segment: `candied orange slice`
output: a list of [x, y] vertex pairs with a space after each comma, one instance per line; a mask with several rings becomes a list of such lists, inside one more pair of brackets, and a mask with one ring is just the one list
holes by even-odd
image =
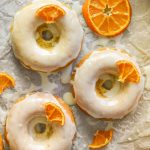
[[14, 87], [15, 85], [15, 80], [12, 78], [14, 77], [12, 77], [6, 73], [0, 73], [0, 93], [1, 95], [3, 91], [7, 88]]
[[47, 22], [53, 22], [65, 15], [65, 13], [64, 9], [63, 9], [60, 7], [56, 5], [48, 5], [44, 6], [40, 8], [36, 11], [36, 16], [37, 16]]
[[73, 112], [69, 106], [69, 105], [66, 104], [62, 99], [57, 96], [55, 96], [56, 100], [58, 101], [61, 106], [63, 106], [63, 107], [66, 111], [67, 113], [70, 117], [73, 123], [75, 123], [75, 120]]
[[65, 118], [64, 114], [60, 108], [59, 106], [58, 108], [58, 106], [54, 104], [49, 102], [50, 103], [46, 103], [45, 106], [45, 110], [46, 116], [49, 121], [57, 123], [62, 126], [63, 126], [65, 122]]
[[83, 15], [87, 24], [91, 29], [92, 30], [97, 33], [104, 36], [113, 36], [117, 35], [125, 30], [128, 26], [130, 22], [131, 18], [131, 7], [129, 1], [130, 0], [85, 0], [85, 2], [82, 9]]
[[95, 134], [93, 138], [92, 144], [89, 145], [89, 148], [95, 149], [104, 147], [105, 146], [110, 142], [112, 138], [113, 132], [112, 130], [104, 131], [102, 131], [98, 130]]
[[119, 74], [119, 81], [123, 83], [126, 82], [131, 82], [138, 83], [140, 80], [140, 76], [138, 71], [133, 63], [126, 60], [122, 60], [120, 61], [119, 61], [116, 63], [118, 68]]
[[3, 141], [1, 133], [0, 136], [0, 150], [3, 150]]

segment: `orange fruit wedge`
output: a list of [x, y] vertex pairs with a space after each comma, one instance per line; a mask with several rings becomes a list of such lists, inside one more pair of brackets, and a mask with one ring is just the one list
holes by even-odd
[[53, 22], [65, 15], [65, 13], [64, 9], [63, 9], [60, 7], [56, 5], [47, 5], [45, 6], [44, 6], [40, 8], [36, 11], [36, 16], [37, 16], [43, 20], [47, 22]]
[[85, 2], [82, 8], [83, 15], [87, 24], [91, 29], [92, 30], [98, 34], [104, 36], [113, 36], [118, 35], [118, 34], [123, 32], [128, 26], [130, 22], [131, 18], [131, 7], [129, 1], [130, 0], [85, 0]]
[[1, 95], [3, 91], [7, 88], [14, 87], [15, 85], [15, 80], [12, 78], [14, 77], [12, 77], [6, 73], [0, 73], [0, 93]]
[[57, 123], [62, 126], [63, 126], [65, 122], [65, 118], [64, 114], [60, 108], [59, 106], [58, 108], [58, 106], [54, 104], [49, 102], [50, 103], [46, 103], [45, 106], [45, 110], [46, 116], [49, 121]]
[[112, 130], [104, 131], [102, 131], [98, 130], [95, 134], [93, 138], [92, 144], [89, 145], [89, 148], [95, 149], [104, 147], [105, 146], [110, 142], [112, 138], [113, 132]]
[[120, 62], [119, 60], [116, 64], [118, 68], [119, 74], [119, 78], [118, 80], [123, 83], [126, 82], [131, 82], [138, 83], [140, 80], [140, 76], [138, 70], [137, 70], [135, 65], [131, 62], [126, 60], [121, 60]]
[[3, 141], [1, 133], [0, 136], [0, 150], [3, 150]]

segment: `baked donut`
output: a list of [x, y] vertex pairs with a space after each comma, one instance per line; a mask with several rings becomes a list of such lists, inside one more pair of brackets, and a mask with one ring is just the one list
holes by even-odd
[[[51, 72], [59, 69], [64, 67], [72, 62], [78, 55], [80, 51], [82, 43], [83, 37], [83, 30], [76, 13], [72, 10], [65, 6], [61, 3], [55, 0], [36, 0], [19, 11], [15, 15], [11, 30], [11, 38], [13, 50], [15, 55], [25, 67], [35, 70], [45, 72]], [[48, 17], [49, 13], [54, 16], [58, 13], [58, 10], [63, 12], [59, 17], [53, 20], [45, 20], [43, 15], [43, 19], [38, 15], [42, 8], [43, 12], [45, 7], [45, 12]]]
[[[75, 71], [73, 85], [75, 94], [75, 98], [77, 103], [82, 109], [95, 118], [116, 119], [121, 119], [130, 112], [134, 110], [138, 104], [138, 102], [142, 94], [143, 89], [144, 85], [143, 78], [139, 67], [134, 58], [129, 55], [126, 51], [110, 48], [103, 48], [92, 52], [84, 57], [77, 66]], [[120, 74], [122, 70], [123, 74]], [[123, 76], [124, 73], [125, 77], [124, 79]], [[122, 68], [120, 67], [122, 64]]]
[[6, 124], [6, 138], [9, 144], [11, 150], [70, 150], [72, 145], [72, 142], [76, 132], [76, 128], [73, 115], [69, 107], [62, 100], [57, 97], [54, 97], [52, 94], [38, 92], [33, 94], [29, 95], [26, 96], [17, 102], [12, 108], [9, 112], [7, 117]]

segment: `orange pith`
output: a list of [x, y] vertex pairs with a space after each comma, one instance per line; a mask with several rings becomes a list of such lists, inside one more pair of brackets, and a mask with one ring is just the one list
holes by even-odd
[[120, 60], [122, 61], [118, 61], [116, 64], [118, 68], [119, 74], [119, 81], [123, 83], [126, 82], [131, 82], [138, 83], [140, 80], [140, 75], [138, 71], [133, 63], [126, 60]]
[[92, 30], [98, 34], [105, 36], [113, 36], [117, 35], [125, 30], [128, 26], [130, 22], [131, 18], [131, 7], [129, 1], [130, 0], [85, 0], [85, 2], [82, 9], [83, 15], [87, 24], [91, 29]]
[[36, 16], [37, 16], [43, 20], [47, 22], [53, 22], [65, 15], [65, 13], [64, 9], [63, 9], [60, 7], [56, 5], [47, 5], [45, 6], [44, 6], [40, 8], [36, 11]]
[[1, 95], [3, 91], [7, 88], [14, 87], [15, 85], [15, 80], [12, 78], [14, 77], [12, 77], [6, 73], [0, 73], [0, 93]]
[[50, 103], [46, 103], [45, 106], [45, 110], [46, 116], [49, 121], [57, 123], [62, 126], [63, 126], [65, 122], [65, 118], [64, 114], [60, 108], [59, 106], [58, 108], [58, 106], [54, 104], [49, 102]]
[[95, 149], [104, 147], [105, 146], [110, 142], [112, 138], [113, 132], [112, 130], [107, 130], [109, 131], [97, 131], [94, 136], [93, 139], [92, 144], [89, 145], [89, 148]]

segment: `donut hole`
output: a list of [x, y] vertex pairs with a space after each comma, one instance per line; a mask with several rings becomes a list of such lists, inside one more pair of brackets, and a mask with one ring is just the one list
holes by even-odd
[[45, 30], [43, 31], [42, 32], [42, 37], [45, 41], [49, 41], [53, 39], [53, 35], [51, 31], [49, 30]]
[[46, 124], [44, 123], [37, 123], [34, 127], [35, 133], [40, 134], [44, 133], [46, 130]]
[[107, 90], [111, 90], [113, 87], [113, 81], [109, 79], [107, 80], [105, 80], [102, 85], [103, 88]]
[[34, 140], [42, 141], [45, 140], [49, 139], [52, 135], [53, 133], [53, 127], [51, 123], [47, 121], [47, 118], [43, 116], [34, 116], [34, 118], [33, 118], [29, 121], [28, 128], [29, 133], [32, 137]]
[[96, 86], [95, 87], [97, 95], [103, 97], [112, 97], [118, 94], [120, 91], [123, 85], [117, 80], [117, 76], [113, 74], [104, 74], [100, 76], [96, 82]]
[[40, 47], [45, 48], [43, 49], [49, 50], [53, 48], [59, 41], [60, 37], [60, 31], [55, 23], [45, 23], [37, 27], [35, 36], [36, 40], [36, 41]]

